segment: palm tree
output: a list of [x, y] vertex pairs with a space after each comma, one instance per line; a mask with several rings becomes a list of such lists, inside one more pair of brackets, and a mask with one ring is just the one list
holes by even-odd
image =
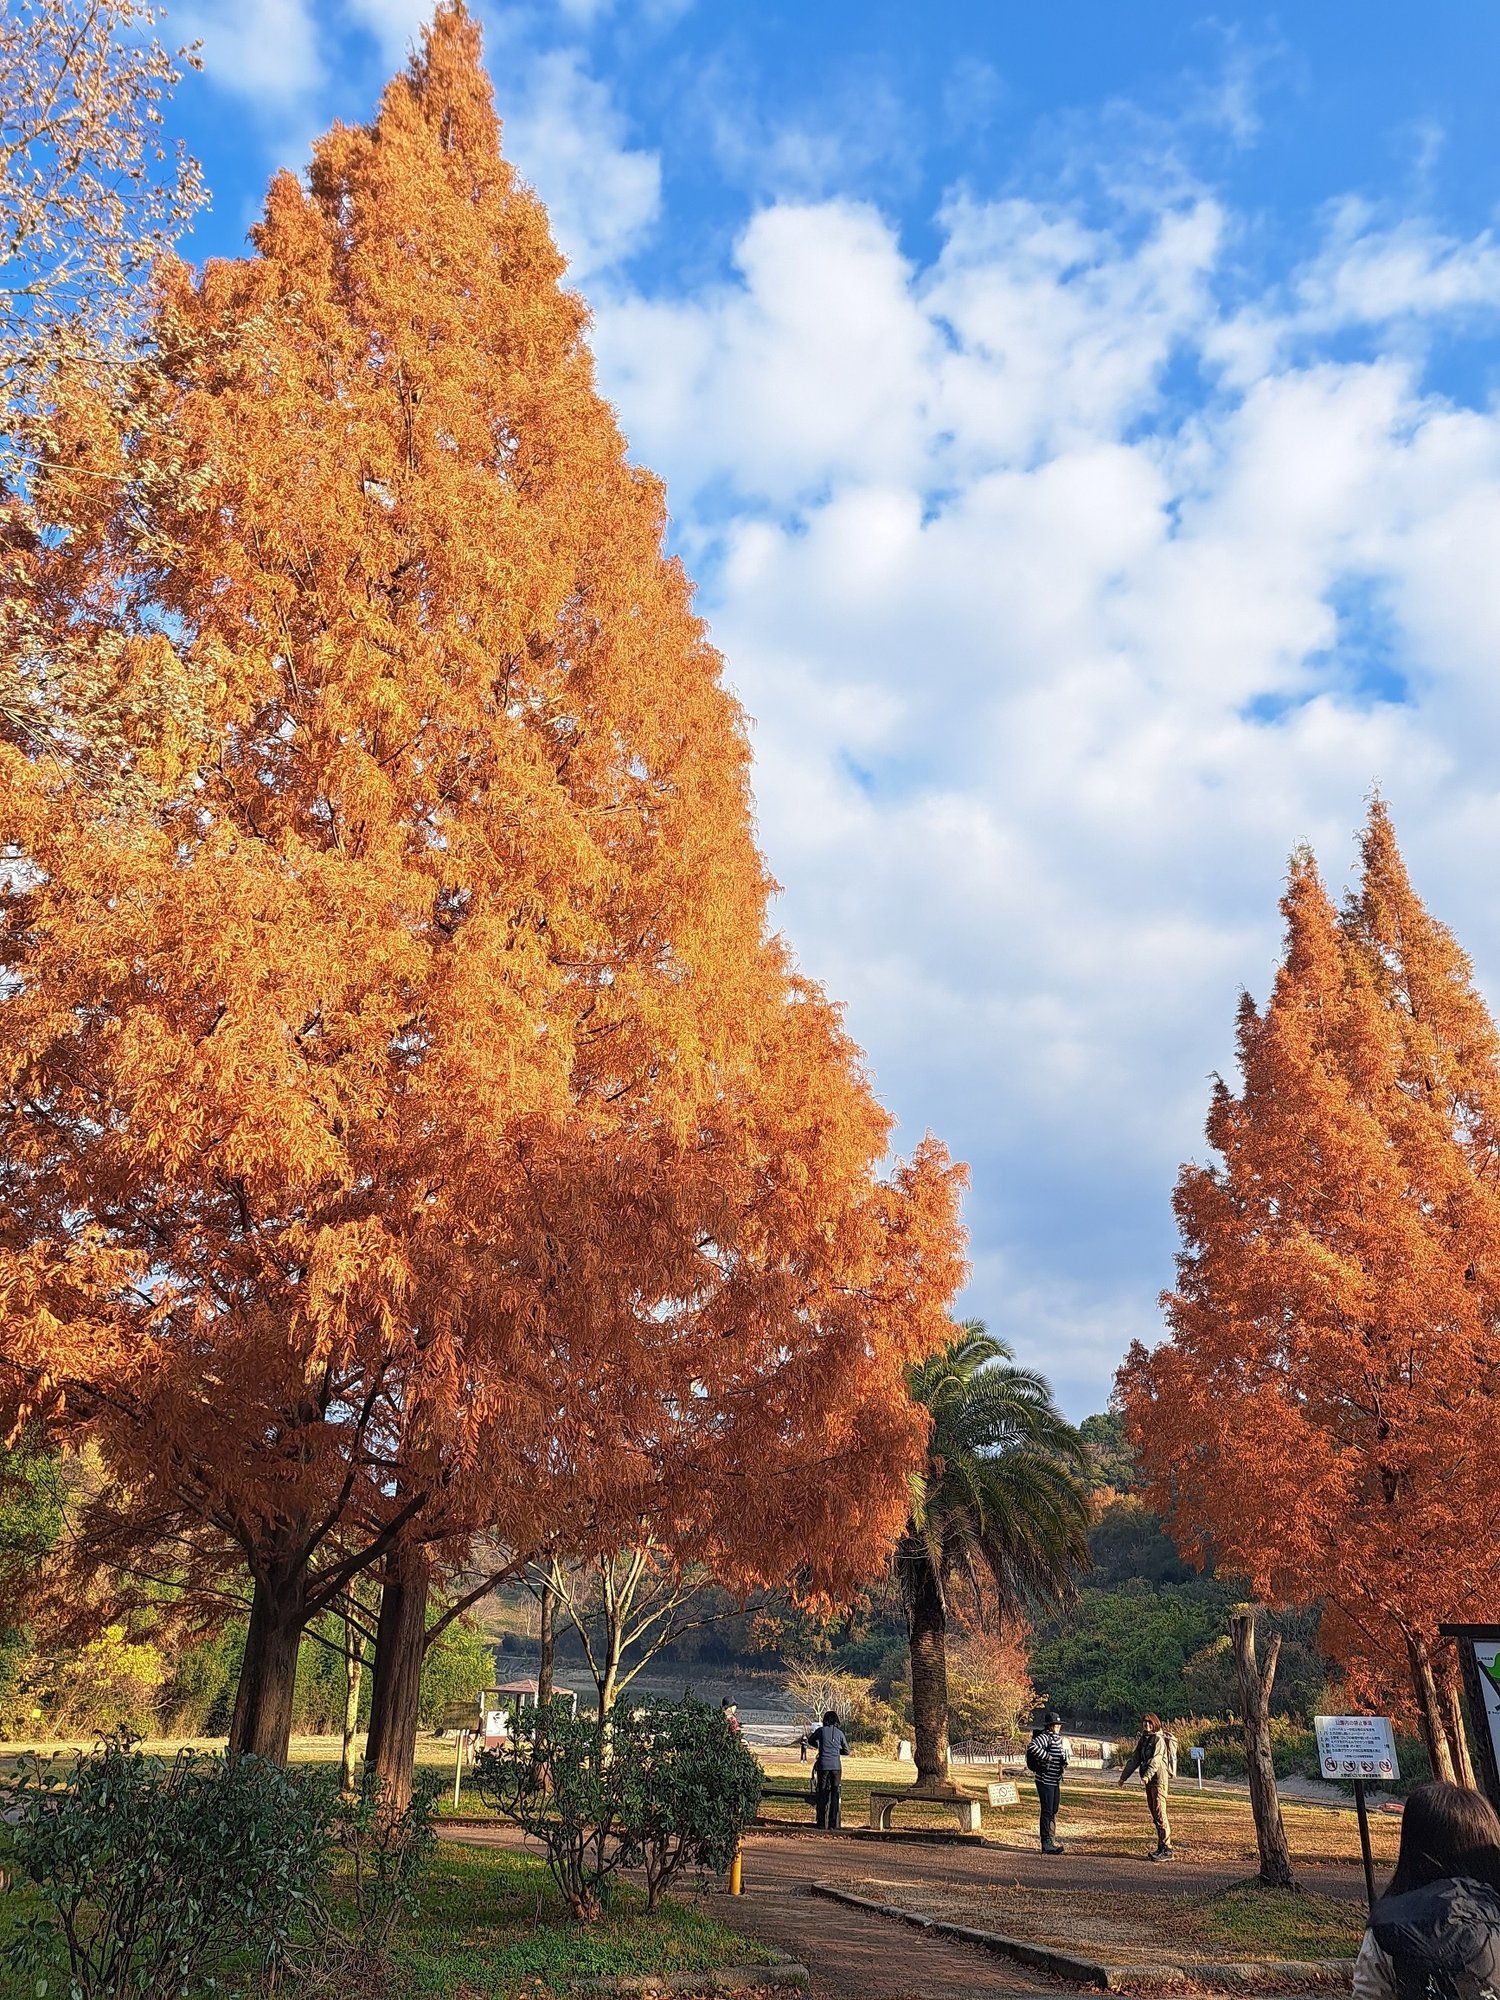
[[895, 1557], [895, 1571], [908, 1619], [917, 1785], [931, 1790], [950, 1786], [946, 1638], [950, 1594], [955, 1583], [964, 1586], [980, 1613], [991, 1603], [1002, 1617], [1069, 1600], [1075, 1572], [1088, 1564], [1087, 1452], [1077, 1431], [1060, 1415], [1045, 1377], [1015, 1364], [1011, 1349], [975, 1320], [963, 1322], [952, 1345], [909, 1371], [908, 1391], [932, 1416], [924, 1471], [914, 1476], [912, 1508]]

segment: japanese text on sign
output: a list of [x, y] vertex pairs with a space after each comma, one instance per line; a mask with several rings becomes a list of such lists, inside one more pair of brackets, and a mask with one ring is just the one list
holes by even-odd
[[1400, 1774], [1391, 1722], [1385, 1717], [1359, 1716], [1318, 1716], [1314, 1718], [1321, 1773], [1325, 1778], [1379, 1781], [1398, 1778]]

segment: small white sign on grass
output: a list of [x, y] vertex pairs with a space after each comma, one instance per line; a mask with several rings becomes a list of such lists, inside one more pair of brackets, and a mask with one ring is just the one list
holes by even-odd
[[1314, 1718], [1321, 1773], [1325, 1778], [1379, 1782], [1399, 1778], [1400, 1774], [1392, 1724], [1388, 1718], [1371, 1716], [1318, 1716]]

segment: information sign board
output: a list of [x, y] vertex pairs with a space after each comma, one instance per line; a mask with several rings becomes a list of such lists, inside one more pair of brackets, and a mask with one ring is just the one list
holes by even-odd
[[1491, 1803], [1500, 1807], [1500, 1625], [1445, 1624], [1439, 1628], [1442, 1636], [1458, 1642], [1478, 1773]]
[[1492, 1758], [1500, 1765], [1500, 1638], [1487, 1638], [1474, 1641], [1473, 1653]]
[[1314, 1719], [1321, 1773], [1325, 1778], [1377, 1782], [1399, 1778], [1400, 1774], [1391, 1720], [1373, 1716], [1318, 1716]]

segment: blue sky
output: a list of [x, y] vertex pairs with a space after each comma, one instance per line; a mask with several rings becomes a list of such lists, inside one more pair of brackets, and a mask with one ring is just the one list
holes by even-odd
[[[542, 195], [594, 315], [599, 372], [637, 455], [667, 478], [676, 537], [755, 729], [761, 838], [784, 891], [779, 915], [807, 967], [843, 998], [905, 1147], [931, 1127], [972, 1164], [973, 1281], [964, 1302], [1051, 1374], [1072, 1415], [1100, 1407], [1126, 1342], [1154, 1336], [1175, 1243], [1168, 1201], [1178, 1162], [1200, 1150], [1210, 1071], [1228, 1065], [1237, 992], [1265, 993], [1277, 946], [1276, 902], [1289, 849], [1308, 839], [1341, 889], [1370, 787], [1384, 789], [1422, 891], [1465, 941], [1492, 993], [1500, 979], [1500, 255], [1493, 117], [1500, 11], [1482, 2], [1197, 9], [1181, 0], [1054, 0], [1052, 5], [727, 5], [695, 0], [558, 0], [480, 8], [509, 152]], [[332, 117], [365, 118], [423, 14], [416, 0], [196, 0], [168, 25], [202, 37], [206, 71], [183, 86], [176, 113], [216, 192], [193, 251], [236, 252], [274, 166], [299, 164]]]

